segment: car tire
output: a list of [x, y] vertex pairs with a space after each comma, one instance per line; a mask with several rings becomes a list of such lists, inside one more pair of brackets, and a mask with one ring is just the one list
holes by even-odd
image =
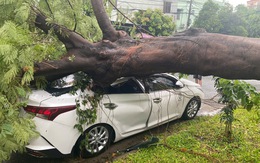
[[195, 97], [193, 98], [189, 101], [181, 118], [185, 120], [189, 120], [194, 118], [197, 114], [199, 110], [201, 105], [201, 101], [199, 97]]
[[[99, 125], [95, 125], [86, 130], [84, 133], [79, 139], [76, 144], [76, 154], [82, 158], [88, 158], [96, 156], [102, 153], [109, 147], [112, 142], [114, 138], [114, 133], [111, 127], [107, 125], [101, 124], [97, 124]], [[85, 141], [84, 143], [82, 142]]]

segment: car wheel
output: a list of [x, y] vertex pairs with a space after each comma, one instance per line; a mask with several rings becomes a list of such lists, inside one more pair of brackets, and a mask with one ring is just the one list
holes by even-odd
[[83, 134], [77, 143], [77, 147], [76, 154], [77, 154], [82, 158], [87, 158], [96, 156], [104, 152], [110, 145], [113, 140], [113, 130], [109, 126], [101, 124], [99, 124], [91, 127], [85, 131], [84, 136]]
[[188, 103], [182, 116], [182, 119], [186, 120], [193, 119], [195, 117], [199, 110], [201, 105], [201, 101], [200, 98], [196, 97], [195, 97], [191, 99]]

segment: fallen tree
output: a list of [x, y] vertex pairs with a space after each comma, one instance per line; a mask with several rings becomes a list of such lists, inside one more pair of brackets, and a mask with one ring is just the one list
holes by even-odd
[[44, 76], [50, 80], [55, 79], [68, 74], [79, 71], [83, 71], [90, 75], [98, 84], [103, 85], [109, 84], [119, 77], [124, 76], [146, 76], [154, 73], [167, 72], [177, 72], [191, 74], [212, 75], [230, 79], [260, 79], [260, 56], [259, 52], [260, 48], [260, 39], [225, 35], [212, 33], [208, 33], [200, 29], [190, 29], [185, 32], [177, 34], [171, 37], [159, 37], [146, 39], [136, 40], [129, 37], [125, 31], [116, 31], [111, 24], [103, 6], [102, 0], [91, 0], [92, 5], [99, 25], [103, 34], [103, 38], [100, 42], [92, 43], [84, 38], [79, 34], [62, 26], [47, 22], [47, 16], [34, 7], [33, 10], [36, 14], [35, 25], [46, 33], [50, 30], [53, 29], [61, 42], [65, 45], [67, 52], [61, 59], [52, 61], [46, 61], [35, 64], [35, 76]]
[[[81, 8], [90, 1], [66, 0], [68, 1], [29, 0], [25, 2], [24, 0], [0, 0], [0, 18], [0, 72], [1, 76], [0, 85], [0, 128], [2, 128], [0, 138], [4, 141], [0, 141], [0, 161], [7, 160], [13, 151], [22, 151], [32, 137], [37, 136], [35, 125], [31, 119], [20, 117], [19, 114], [20, 108], [27, 104], [19, 100], [26, 98], [30, 89], [28, 87], [34, 76], [44, 76], [49, 80], [53, 80], [74, 72], [83, 71], [90, 75], [96, 83], [103, 86], [109, 84], [119, 77], [124, 76], [144, 76], [155, 73], [164, 72], [178, 72], [191, 74], [212, 75], [218, 76], [230, 79], [260, 79], [260, 56], [258, 53], [260, 46], [259, 39], [223, 35], [208, 33], [199, 29], [191, 29], [185, 32], [177, 34], [171, 37], [160, 37], [137, 40], [131, 38], [123, 31], [116, 31], [111, 24], [107, 16], [103, 6], [102, 0], [92, 0], [93, 9], [103, 34], [103, 39], [90, 39], [96, 35], [100, 36], [100, 32], [96, 29], [96, 22], [91, 23], [93, 20], [92, 15], [85, 19], [84, 18], [89, 11]], [[66, 52], [60, 59], [52, 59], [64, 52], [64, 47]], [[71, 19], [66, 19], [69, 23], [60, 25], [69, 15]], [[84, 32], [85, 24], [89, 32]], [[79, 24], [83, 19], [85, 23]], [[61, 41], [64, 46], [60, 46]], [[62, 18], [58, 17], [62, 14]], [[57, 36], [53, 38], [53, 34]]]

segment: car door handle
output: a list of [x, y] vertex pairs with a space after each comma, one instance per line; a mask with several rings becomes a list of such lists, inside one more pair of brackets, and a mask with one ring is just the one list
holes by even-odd
[[113, 103], [104, 103], [104, 107], [108, 109], [113, 110], [117, 107], [119, 106]]
[[153, 101], [155, 103], [159, 103], [163, 100], [160, 98], [154, 98]]

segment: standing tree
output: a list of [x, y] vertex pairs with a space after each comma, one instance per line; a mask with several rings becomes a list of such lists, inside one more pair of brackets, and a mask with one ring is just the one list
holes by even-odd
[[[260, 79], [260, 57], [259, 53], [260, 47], [260, 40], [258, 39], [217, 34], [207, 33], [202, 30], [192, 29], [171, 37], [159, 37], [140, 40], [135, 40], [131, 38], [123, 31], [116, 31], [113, 27], [106, 13], [102, 0], [91, 0], [92, 9], [88, 1], [70, 0], [64, 1], [32, 0], [0, 0], [1, 15], [0, 24], [0, 72], [1, 76], [0, 89], [0, 120], [1, 130], [0, 139], [5, 141], [0, 141], [0, 158], [6, 159], [12, 151], [20, 150], [34, 134], [31, 130], [33, 127], [30, 120], [18, 117], [19, 108], [24, 105], [19, 99], [26, 96], [27, 87], [30, 81], [43, 76], [48, 80], [53, 80], [74, 72], [83, 71], [93, 78], [95, 83], [101, 86], [109, 84], [119, 77], [124, 76], [146, 76], [154, 73], [167, 72], [178, 72], [190, 74], [213, 75], [231, 79]], [[93, 8], [94, 15], [90, 14]]]
[[259, 23], [258, 23], [260, 19], [259, 9], [258, 8], [254, 9], [250, 9], [243, 5], [238, 5], [234, 11], [233, 7], [230, 4], [226, 3], [224, 5], [220, 6], [209, 0], [209, 1], [205, 3], [203, 7], [195, 21], [194, 26], [194, 27], [207, 29], [206, 30], [209, 32], [219, 33], [223, 34], [241, 36], [246, 36], [259, 38], [260, 36]]
[[172, 17], [165, 15], [164, 16], [162, 11], [158, 9], [152, 10], [153, 9], [149, 9], [145, 11], [139, 11], [134, 13], [134, 16], [133, 21], [137, 24], [144, 25], [148, 27], [148, 31], [155, 36], [167, 36], [172, 35], [175, 29], [175, 25], [172, 19]]
[[226, 34], [230, 35], [243, 36], [247, 36], [248, 34], [248, 33], [245, 26], [245, 22], [241, 17], [240, 15], [235, 12], [233, 12], [233, 6], [227, 3], [225, 5], [221, 7], [218, 13], [218, 16], [220, 21], [222, 25], [222, 27], [219, 31], [218, 33]]
[[197, 16], [193, 25], [193, 26], [199, 28], [204, 28], [207, 32], [218, 33], [219, 31], [222, 27], [222, 25], [217, 14], [220, 8], [220, 6], [212, 1], [213, 0], [208, 0], [203, 6], [200, 12], [198, 18]]
[[259, 111], [260, 103], [260, 93], [258, 93], [254, 87], [244, 81], [221, 79], [219, 78], [215, 80], [215, 87], [221, 97], [220, 96], [219, 102], [220, 102], [226, 105], [222, 108], [222, 112], [220, 117], [220, 121], [225, 123], [225, 138], [226, 138], [228, 142], [232, 142], [234, 138], [232, 134], [232, 123], [235, 121], [234, 114], [235, 109], [240, 108], [244, 108], [248, 110], [254, 109], [258, 109]]
[[260, 24], [258, 23], [260, 20], [260, 8], [257, 8], [253, 10], [249, 10], [248, 8], [248, 14], [243, 15], [247, 21], [246, 20], [247, 24], [247, 30], [249, 34], [249, 37], [255, 37], [260, 38]]

